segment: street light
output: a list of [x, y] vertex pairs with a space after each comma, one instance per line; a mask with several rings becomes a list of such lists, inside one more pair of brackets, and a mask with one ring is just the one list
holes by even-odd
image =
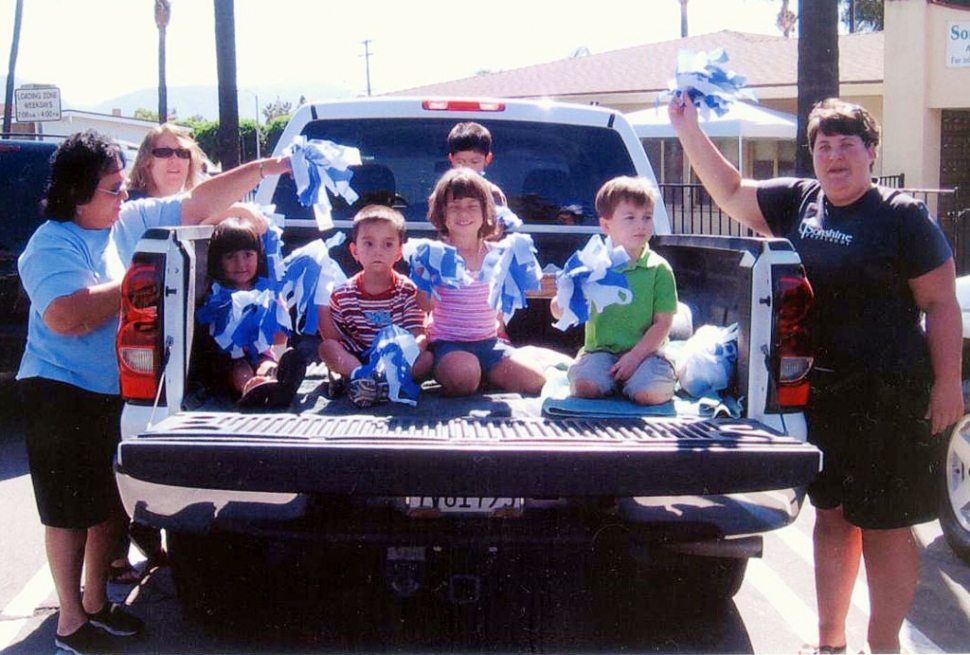
[[259, 106], [258, 95], [252, 91], [244, 89], [239, 89], [237, 93], [248, 93], [253, 95], [255, 103], [255, 121], [256, 143], [255, 152], [257, 160], [261, 158], [261, 145], [260, 147], [261, 136], [259, 120]]

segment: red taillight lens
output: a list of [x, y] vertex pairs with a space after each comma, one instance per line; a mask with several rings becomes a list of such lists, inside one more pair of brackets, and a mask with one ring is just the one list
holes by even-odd
[[431, 111], [464, 111], [499, 112], [505, 110], [505, 103], [493, 101], [461, 100], [434, 99], [422, 101], [422, 108]]
[[161, 329], [160, 325], [162, 272], [160, 256], [140, 254], [136, 256], [122, 284], [121, 314], [119, 328], [116, 338], [116, 348], [119, 362], [121, 393], [126, 400], [138, 400], [153, 401], [157, 393], [162, 357]]
[[812, 288], [804, 274], [780, 276], [775, 285], [775, 301], [776, 313], [775, 340], [777, 393], [778, 403], [781, 407], [802, 407], [808, 402], [809, 385], [807, 378], [814, 361], [814, 350], [810, 333], [803, 323], [808, 315], [814, 300]]

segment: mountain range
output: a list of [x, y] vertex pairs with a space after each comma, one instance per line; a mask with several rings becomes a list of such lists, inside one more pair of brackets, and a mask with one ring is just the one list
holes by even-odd
[[[255, 89], [243, 88], [238, 89], [239, 114], [241, 119], [253, 119], [256, 109], [256, 92], [258, 99], [261, 123], [266, 121], [261, 110], [278, 99], [292, 104], [295, 109], [302, 97], [309, 101], [318, 101], [330, 99], [352, 97], [355, 93], [332, 85], [308, 83], [300, 85], [290, 84], [265, 84]], [[218, 90], [216, 86], [197, 85], [168, 87], [167, 104], [170, 113], [175, 113], [178, 119], [186, 119], [200, 116], [208, 120], [216, 120], [218, 116]], [[123, 116], [131, 117], [138, 108], [157, 111], [158, 105], [157, 87], [150, 87], [137, 90], [93, 104], [76, 103], [62, 94], [62, 108], [108, 114], [117, 108]], [[29, 82], [18, 79], [18, 87]], [[6, 77], [0, 76], [4, 86]]]

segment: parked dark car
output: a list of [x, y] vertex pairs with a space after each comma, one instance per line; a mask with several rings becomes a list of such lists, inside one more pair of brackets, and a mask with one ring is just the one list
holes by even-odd
[[31, 235], [43, 220], [40, 206], [48, 179], [50, 158], [58, 143], [21, 140], [0, 140], [0, 380], [9, 379], [17, 370], [25, 345], [29, 302], [22, 287], [17, 269], [17, 261]]

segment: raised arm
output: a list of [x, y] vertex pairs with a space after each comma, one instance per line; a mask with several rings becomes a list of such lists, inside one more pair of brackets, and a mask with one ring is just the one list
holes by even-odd
[[289, 157], [271, 157], [250, 162], [208, 179], [192, 189], [182, 203], [182, 225], [197, 225], [206, 219], [221, 213], [251, 190], [266, 176], [286, 173], [290, 172]]
[[691, 102], [685, 102], [680, 98], [673, 98], [667, 107], [671, 123], [696, 174], [716, 204], [738, 222], [767, 237], [771, 232], [758, 204], [756, 188], [753, 182], [743, 179], [737, 168], [725, 158], [699, 126], [697, 111]]

